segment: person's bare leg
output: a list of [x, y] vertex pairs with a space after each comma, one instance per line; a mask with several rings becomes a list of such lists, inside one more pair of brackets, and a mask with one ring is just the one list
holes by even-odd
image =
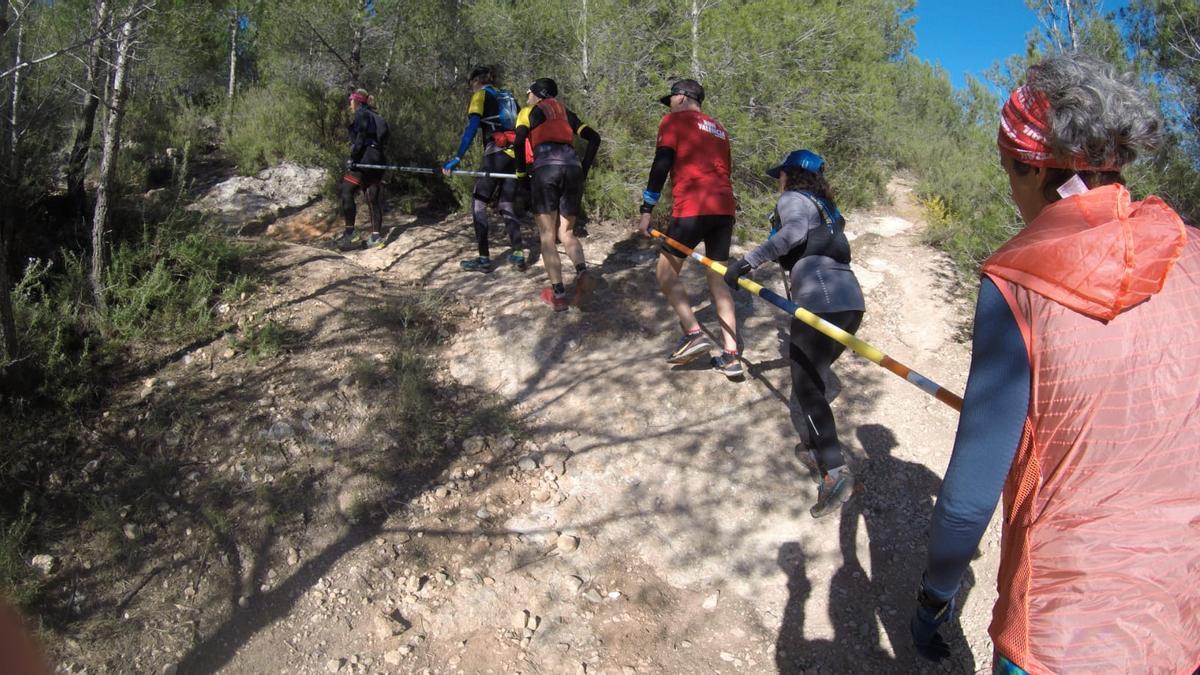
[[684, 260], [675, 256], [660, 252], [656, 270], [656, 275], [662, 292], [679, 319], [682, 330], [686, 333], [690, 333], [699, 330], [699, 325], [692, 310], [689, 298], [679, 279], [679, 274]]
[[558, 238], [561, 242], [567, 255], [571, 260], [573, 264], [577, 266], [585, 263], [585, 258], [583, 249], [581, 243], [574, 233], [574, 225], [576, 220], [576, 216], [572, 216], [560, 215], [558, 221]]
[[556, 213], [535, 214], [534, 218], [538, 228], [541, 245], [541, 255], [544, 267], [552, 285], [562, 283], [561, 259], [557, 248], [556, 227], [558, 217]]
[[706, 268], [706, 276], [710, 292], [714, 303], [721, 327], [724, 349], [729, 352], [737, 352], [736, 317], [735, 306], [731, 290], [725, 283], [722, 275], [717, 274], [713, 270]]

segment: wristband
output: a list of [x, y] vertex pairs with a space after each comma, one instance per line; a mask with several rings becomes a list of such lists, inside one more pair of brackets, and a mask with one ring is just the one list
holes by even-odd
[[653, 206], [657, 204], [661, 196], [661, 192], [653, 192], [646, 189], [643, 193], [643, 202], [648, 205]]

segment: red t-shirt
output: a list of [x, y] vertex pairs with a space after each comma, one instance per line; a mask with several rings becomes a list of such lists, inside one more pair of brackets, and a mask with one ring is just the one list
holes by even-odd
[[730, 177], [732, 164], [728, 133], [716, 120], [698, 111], [682, 111], [667, 114], [663, 117], [658, 130], [657, 146], [673, 149], [676, 156], [671, 171], [673, 203], [672, 217], [679, 218], [707, 215], [734, 215], [735, 203]]

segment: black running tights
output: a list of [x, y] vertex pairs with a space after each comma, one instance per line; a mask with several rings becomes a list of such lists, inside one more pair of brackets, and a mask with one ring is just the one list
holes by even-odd
[[[793, 397], [799, 409], [793, 416], [793, 422], [805, 446], [815, 453], [817, 464], [823, 474], [846, 463], [838, 437], [836, 424], [826, 394], [832, 373], [831, 366], [845, 349], [843, 345], [797, 319], [792, 319], [789, 350], [793, 389]], [[822, 318], [852, 334], [856, 332], [861, 322], [863, 311], [846, 311], [820, 314]]]

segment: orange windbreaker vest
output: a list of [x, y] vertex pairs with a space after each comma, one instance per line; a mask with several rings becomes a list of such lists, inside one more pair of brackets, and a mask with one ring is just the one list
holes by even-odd
[[536, 106], [545, 116], [545, 121], [532, 128], [529, 135], [530, 144], [533, 149], [544, 143], [556, 143], [571, 144], [574, 140], [574, 130], [570, 124], [565, 106], [554, 98], [547, 98], [538, 102]]
[[1200, 663], [1200, 235], [1157, 197], [1133, 204], [1125, 187], [1112, 185], [1054, 203], [984, 263], [983, 272], [995, 282], [1011, 307], [1027, 346], [1032, 373], [1030, 406], [1023, 439], [1007, 479], [998, 599], [989, 631], [998, 652], [1031, 673], [1191, 673]]

